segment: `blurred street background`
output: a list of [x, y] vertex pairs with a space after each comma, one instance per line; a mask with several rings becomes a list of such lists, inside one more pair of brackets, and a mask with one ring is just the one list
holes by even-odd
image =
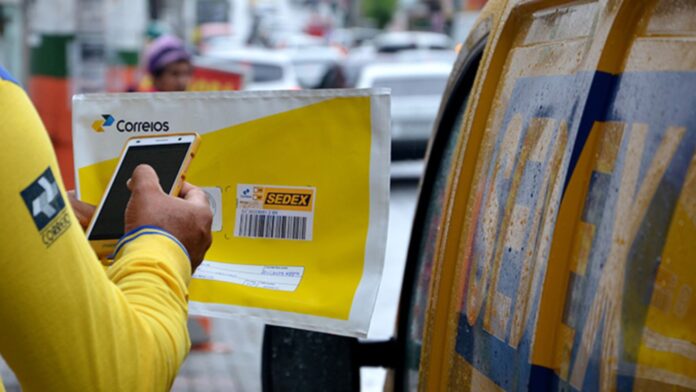
[[[144, 64], [149, 44], [161, 36], [177, 36], [192, 55], [193, 72], [188, 91], [263, 90], [388, 87], [392, 92], [392, 181], [389, 233], [384, 275], [369, 339], [387, 339], [393, 335], [397, 304], [424, 155], [443, 92], [460, 44], [464, 41], [486, 0], [0, 0], [0, 63], [20, 81], [29, 94], [45, 124], [55, 148], [67, 189], [74, 188], [71, 113], [71, 96], [81, 93], [152, 91], [152, 82]], [[190, 326], [194, 347], [174, 385], [174, 391], [255, 391], [261, 389], [261, 348], [264, 323], [253, 319], [227, 320], [192, 319]], [[362, 391], [381, 390], [384, 384], [385, 370], [365, 369], [362, 375]], [[0, 371], [8, 391], [20, 389], [10, 371], [0, 359]]]

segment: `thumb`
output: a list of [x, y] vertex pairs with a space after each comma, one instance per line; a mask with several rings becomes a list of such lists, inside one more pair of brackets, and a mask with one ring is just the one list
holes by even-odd
[[181, 190], [180, 196], [185, 200], [195, 204], [210, 207], [208, 196], [199, 188], [185, 181]]
[[128, 180], [127, 185], [128, 189], [132, 192], [155, 192], [164, 193], [160, 185], [158, 176], [154, 169], [150, 166], [146, 164], [139, 164], [134, 170], [130, 179]]

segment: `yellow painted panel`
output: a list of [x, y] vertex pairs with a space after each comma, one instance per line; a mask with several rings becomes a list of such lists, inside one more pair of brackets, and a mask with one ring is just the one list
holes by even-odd
[[659, 369], [675, 374], [673, 378], [677, 386], [681, 376], [693, 379], [687, 384], [692, 388], [696, 388], [696, 273], [693, 268], [696, 257], [696, 195], [696, 160], [694, 160], [675, 211], [655, 283], [652, 299], [645, 324], [638, 363], [647, 368]]
[[448, 390], [457, 391], [461, 391], [465, 390], [485, 392], [498, 392], [503, 390], [470, 364], [457, 355], [453, 360], [453, 368], [452, 377], [449, 381]]

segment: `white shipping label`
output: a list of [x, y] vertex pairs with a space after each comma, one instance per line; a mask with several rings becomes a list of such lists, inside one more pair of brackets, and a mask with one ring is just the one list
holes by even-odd
[[193, 277], [199, 279], [218, 281], [266, 289], [291, 292], [296, 290], [303, 276], [304, 267], [298, 266], [272, 266], [250, 265], [223, 263], [205, 260], [196, 270]]
[[238, 237], [312, 241], [313, 235], [314, 207], [316, 196], [316, 188], [267, 185], [237, 184], [237, 200], [234, 235]]

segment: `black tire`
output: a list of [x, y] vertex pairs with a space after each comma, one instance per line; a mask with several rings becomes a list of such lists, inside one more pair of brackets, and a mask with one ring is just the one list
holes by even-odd
[[286, 392], [296, 391], [300, 392], [325, 391], [347, 392], [360, 391], [360, 369], [356, 359], [357, 339], [348, 337], [275, 326], [266, 326], [264, 334], [262, 369], [263, 392]]

